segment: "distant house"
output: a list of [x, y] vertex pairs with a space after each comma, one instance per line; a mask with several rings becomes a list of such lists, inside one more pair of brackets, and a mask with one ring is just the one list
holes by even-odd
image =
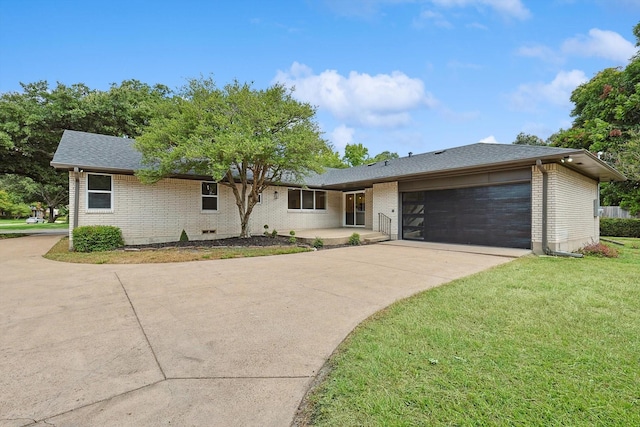
[[[624, 176], [585, 150], [535, 146], [478, 143], [344, 169], [328, 169], [324, 173], [309, 176], [303, 184], [294, 182], [274, 184], [265, 191], [251, 216], [251, 233], [262, 234], [264, 224], [279, 230], [351, 227], [377, 230], [384, 224], [391, 239], [396, 239], [533, 249], [537, 253], [552, 251], [571, 251], [599, 238], [599, 182], [625, 180]], [[109, 136], [66, 130], [51, 163], [55, 168], [69, 170], [70, 208], [70, 229], [83, 225], [105, 224], [121, 227], [126, 244], [139, 244], [177, 240], [184, 228], [191, 240], [224, 238], [239, 235], [240, 226], [234, 197], [230, 189], [202, 176], [183, 175], [166, 178], [153, 185], [142, 184], [133, 174], [141, 167], [141, 154], [133, 148], [134, 140]]]

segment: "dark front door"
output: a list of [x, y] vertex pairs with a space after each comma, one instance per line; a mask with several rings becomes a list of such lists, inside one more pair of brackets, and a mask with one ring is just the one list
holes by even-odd
[[402, 194], [402, 239], [436, 242], [522, 248], [531, 248], [531, 183], [523, 183], [453, 189], [407, 192]]

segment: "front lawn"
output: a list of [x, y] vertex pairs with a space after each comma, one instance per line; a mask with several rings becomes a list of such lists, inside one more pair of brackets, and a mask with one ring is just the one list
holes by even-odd
[[25, 219], [20, 219], [16, 220], [10, 219], [0, 219], [0, 231], [4, 232], [18, 230], [18, 231], [25, 230], [55, 229], [67, 229], [69, 226], [69, 224], [63, 223], [50, 223], [26, 224]]
[[296, 423], [320, 426], [507, 426], [515, 425], [628, 426], [640, 424], [640, 239], [615, 239], [626, 243], [617, 259], [587, 257], [583, 259], [544, 257], [527, 257], [423, 293], [395, 304], [362, 324], [346, 339], [326, 366], [327, 375], [308, 397], [306, 409]]

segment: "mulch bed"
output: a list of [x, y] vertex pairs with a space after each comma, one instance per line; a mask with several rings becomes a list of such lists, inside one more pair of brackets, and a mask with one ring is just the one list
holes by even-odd
[[127, 245], [124, 249], [153, 249], [176, 248], [204, 248], [227, 247], [258, 247], [281, 246], [296, 246], [300, 245], [307, 246], [300, 243], [301, 242], [293, 243], [289, 242], [289, 238], [281, 236], [272, 237], [260, 236], [252, 236], [247, 238], [241, 238], [237, 237], [220, 239], [206, 240], [198, 240], [179, 242], [181, 241], [159, 243], [140, 245]]
[[[303, 243], [299, 240], [295, 243], [291, 243], [288, 237], [280, 236], [273, 237], [261, 235], [244, 238], [235, 237], [219, 239], [205, 240], [196, 240], [181, 242], [180, 241], [138, 245], [127, 245], [122, 249], [131, 251], [142, 250], [182, 249], [214, 248], [217, 247], [259, 247], [282, 246], [293, 246], [312, 247], [311, 245]], [[349, 244], [344, 244], [340, 245], [327, 245], [317, 249], [329, 249], [350, 246]]]

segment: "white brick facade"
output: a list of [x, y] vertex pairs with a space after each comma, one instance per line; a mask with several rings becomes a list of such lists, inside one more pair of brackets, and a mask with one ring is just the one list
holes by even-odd
[[[598, 182], [558, 164], [548, 164], [544, 166], [548, 173], [548, 189], [547, 212], [548, 217], [547, 232], [548, 247], [553, 251], [571, 252], [593, 241], [599, 241], [599, 218], [594, 211], [594, 200], [598, 200]], [[535, 166], [532, 170], [532, 238], [533, 248], [536, 253], [542, 253], [542, 174]]]
[[[178, 240], [183, 228], [191, 240], [215, 239], [236, 236], [240, 233], [240, 220], [232, 190], [222, 185], [218, 185], [218, 211], [201, 211], [201, 181], [168, 178], [151, 185], [144, 185], [133, 175], [112, 175], [113, 195], [112, 210], [87, 210], [87, 173], [79, 173], [79, 212], [78, 225], [113, 225], [121, 228], [126, 244], [142, 244]], [[548, 246], [553, 251], [572, 251], [599, 239], [599, 218], [594, 215], [594, 202], [598, 197], [598, 182], [558, 164], [549, 164], [544, 166], [548, 172]], [[250, 219], [249, 229], [252, 234], [263, 234], [265, 225], [282, 233], [291, 230], [319, 228], [338, 228], [344, 226], [344, 193], [340, 191], [326, 191], [326, 210], [304, 210], [288, 209], [288, 188], [272, 186], [263, 191], [261, 203], [255, 206]], [[398, 182], [375, 183], [365, 190], [366, 204], [365, 227], [378, 231], [378, 212], [391, 218], [391, 239], [399, 239], [399, 211]], [[534, 166], [532, 172], [532, 243], [535, 253], [542, 253], [542, 173]], [[74, 223], [74, 201], [75, 183], [74, 172], [69, 173], [70, 202], [70, 224]]]
[[[151, 185], [143, 184], [134, 176], [113, 174], [113, 207], [107, 210], [87, 210], [87, 173], [79, 173], [79, 187], [78, 226], [91, 225], [111, 225], [119, 227], [127, 244], [143, 244], [178, 240], [182, 231], [186, 232], [190, 240], [203, 240], [237, 236], [240, 232], [240, 219], [233, 192], [226, 186], [218, 185], [218, 211], [202, 211], [201, 206], [201, 181], [168, 178]], [[304, 228], [332, 228], [341, 226], [342, 191], [327, 191], [326, 210], [287, 210], [288, 202], [287, 187], [270, 187], [262, 194], [262, 203], [255, 206], [250, 218], [250, 230], [252, 234], [263, 234], [265, 223], [272, 230], [285, 231]], [[73, 224], [75, 182], [74, 173], [70, 171], [70, 224]]]
[[398, 182], [389, 182], [385, 183], [373, 184], [373, 190], [372, 229], [378, 231], [378, 213], [382, 213], [391, 218], [391, 240], [398, 240], [399, 227], [398, 222], [399, 218], [398, 214], [399, 210], [398, 202], [399, 198], [398, 191]]

